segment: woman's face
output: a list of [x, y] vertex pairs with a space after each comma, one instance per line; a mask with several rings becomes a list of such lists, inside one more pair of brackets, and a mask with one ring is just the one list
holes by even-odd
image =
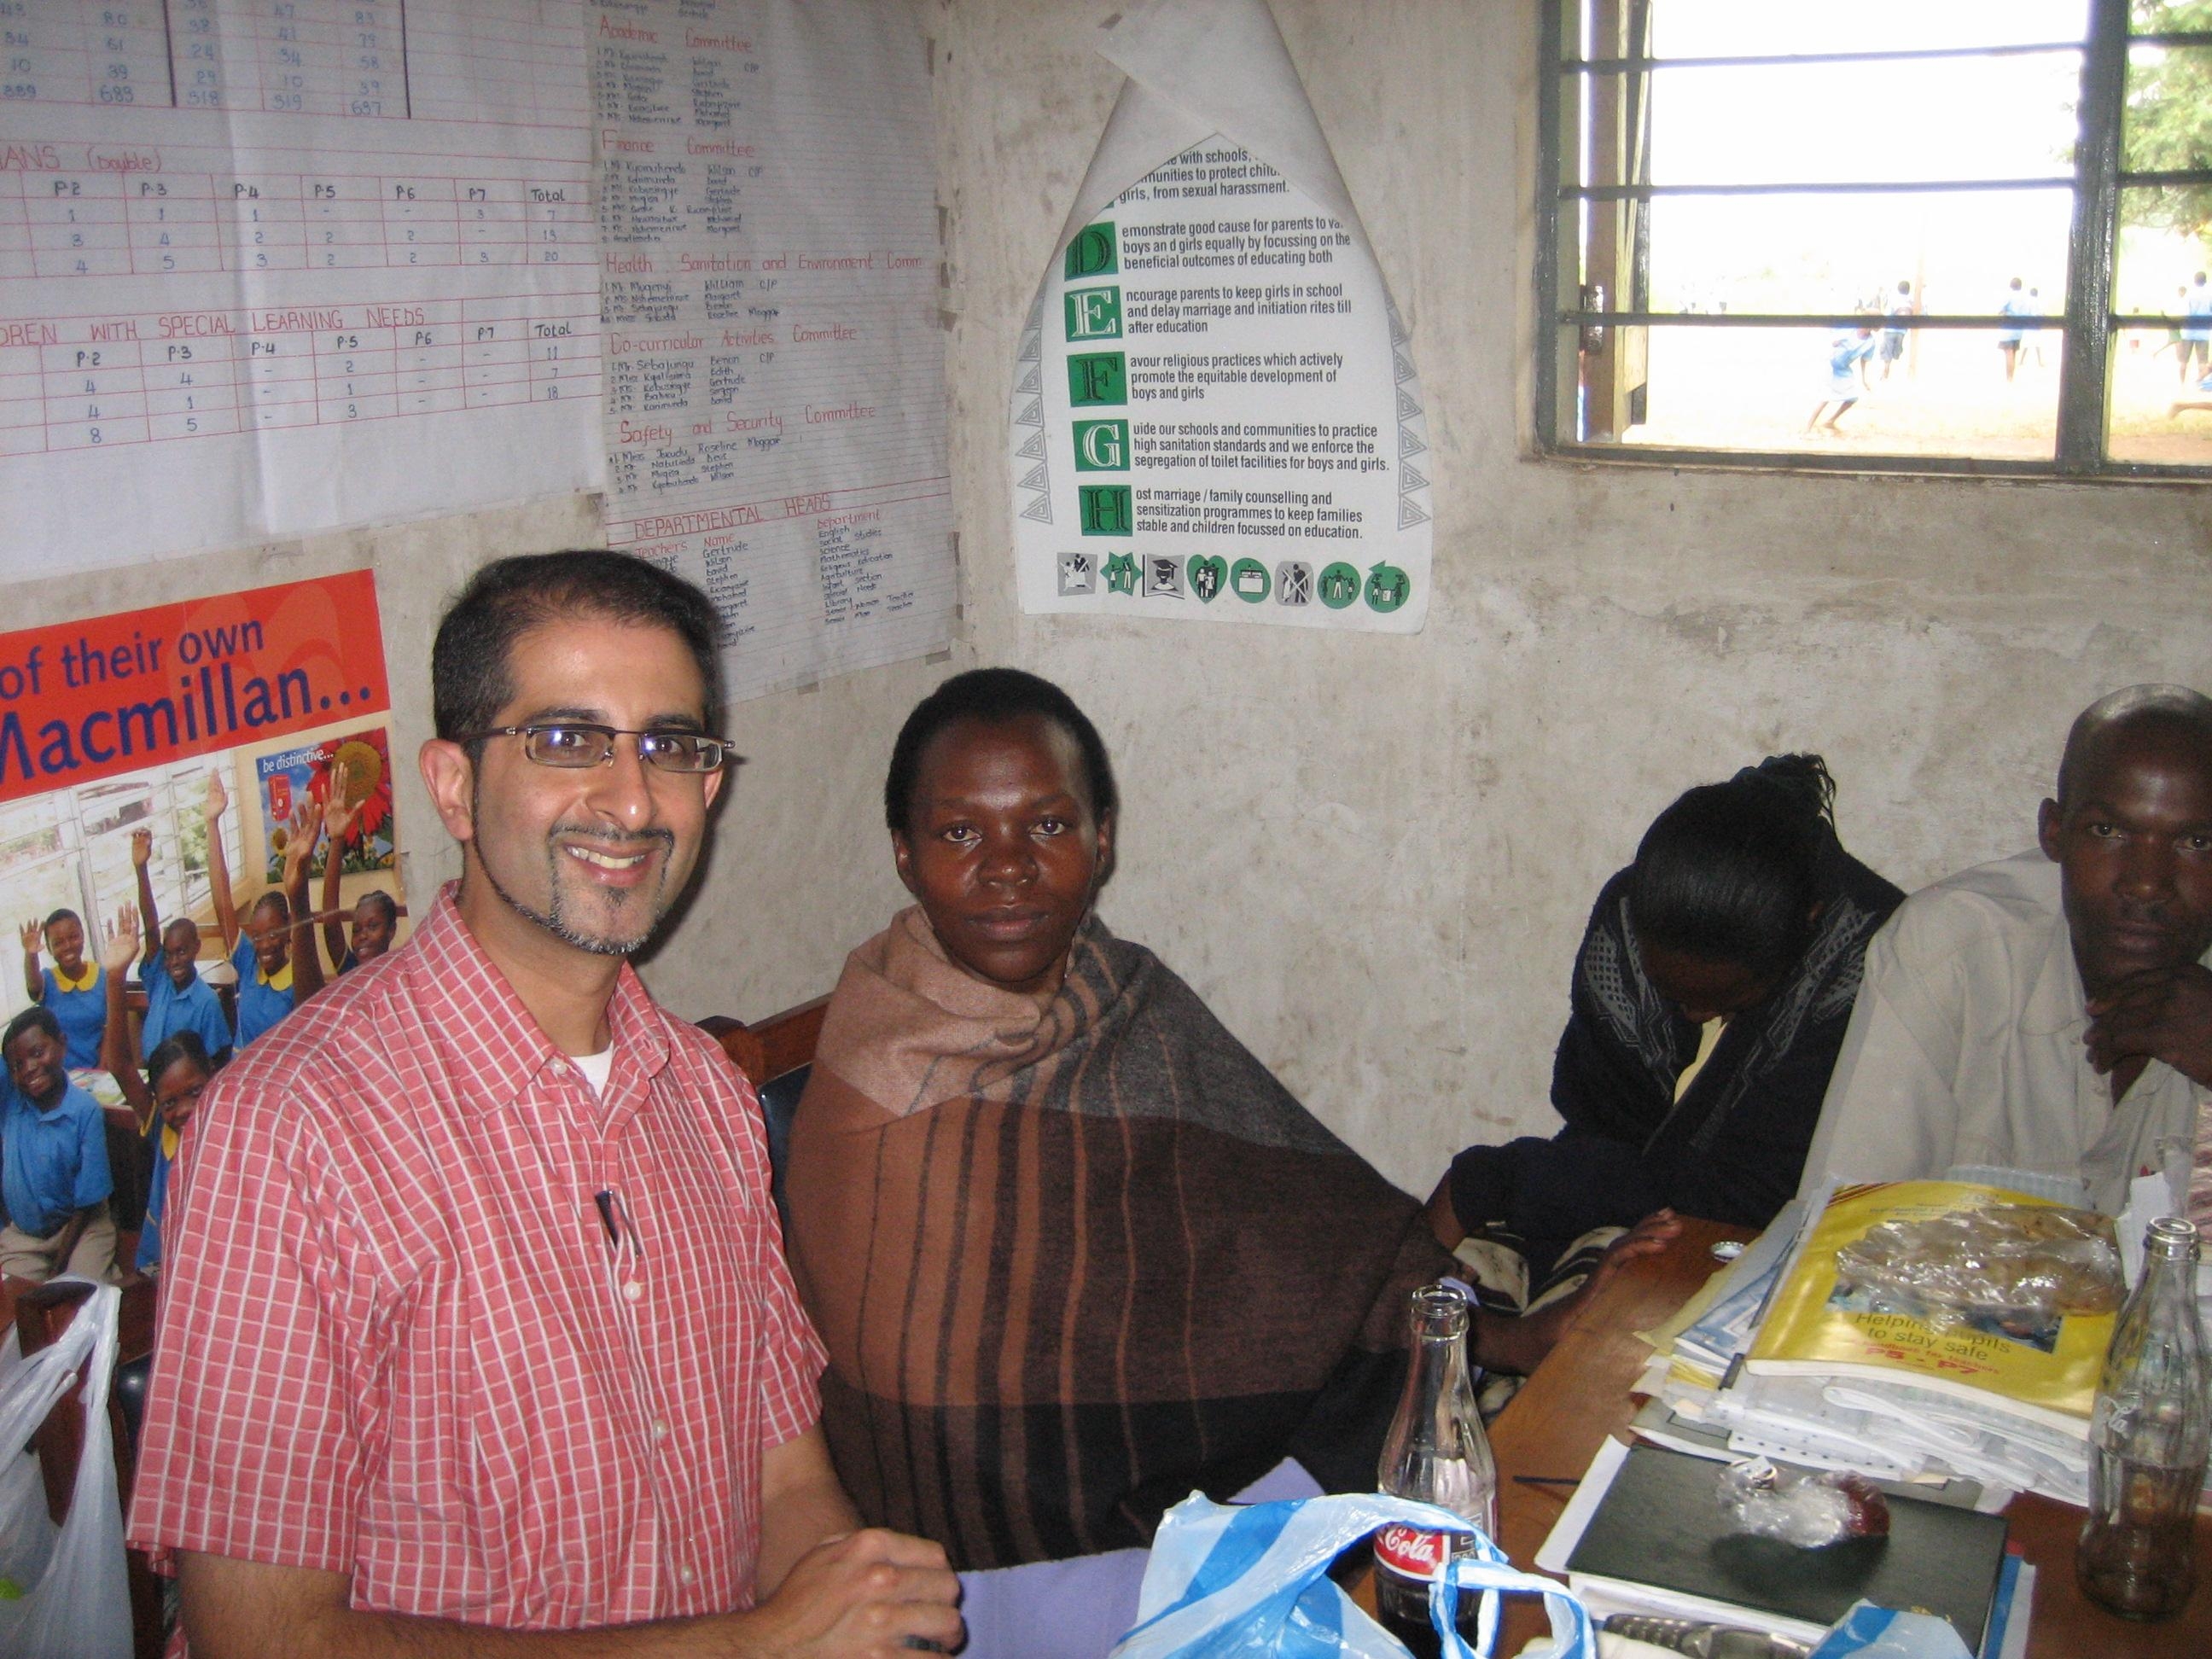
[[1050, 993], [1059, 988], [1073, 933], [1085, 917], [1111, 855], [1112, 819], [1099, 820], [1090, 802], [1079, 745], [1071, 735], [1043, 716], [1026, 716], [1007, 722], [961, 721], [945, 728], [921, 751], [907, 832], [892, 836], [900, 879], [919, 901], [938, 938], [953, 960], [986, 981], [1023, 993]]
[[1659, 994], [1674, 1004], [1692, 1024], [1702, 1025], [1714, 1018], [1730, 1018], [1760, 1004], [1777, 988], [1775, 981], [1736, 963], [1683, 952], [1644, 939], [1638, 943], [1638, 956], [1646, 976]]
[[352, 924], [350, 947], [356, 961], [364, 963], [386, 954], [392, 945], [393, 927], [383, 906], [365, 897], [357, 902]]
[[201, 945], [197, 926], [187, 919], [179, 918], [170, 923], [164, 931], [162, 956], [164, 967], [173, 986], [179, 991], [186, 989], [192, 982], [196, 975], [196, 960]]
[[209, 1074], [193, 1061], [179, 1058], [166, 1067], [155, 1083], [154, 1090], [156, 1106], [165, 1123], [172, 1129], [181, 1131], [192, 1115], [203, 1091], [210, 1080]]
[[250, 914], [245, 930], [252, 939], [260, 970], [271, 977], [282, 970], [289, 960], [289, 918], [265, 900], [257, 903]]
[[74, 918], [64, 918], [48, 926], [45, 930], [45, 941], [58, 969], [66, 976], [74, 978], [82, 972], [83, 962], [84, 933], [81, 923]]

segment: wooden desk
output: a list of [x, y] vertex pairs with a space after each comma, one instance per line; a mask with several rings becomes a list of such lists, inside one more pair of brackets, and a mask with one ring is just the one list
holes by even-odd
[[[1516, 1565], [1532, 1569], [1534, 1554], [1563, 1508], [1569, 1488], [1519, 1485], [1514, 1474], [1579, 1477], [1608, 1432], [1622, 1437], [1637, 1405], [1628, 1391], [1651, 1352], [1634, 1334], [1654, 1327], [1680, 1306], [1718, 1266], [1709, 1252], [1716, 1241], [1750, 1237], [1747, 1231], [1690, 1219], [1668, 1251], [1629, 1264], [1590, 1305], [1493, 1425], [1490, 1433], [1499, 1470], [1499, 1541]], [[2006, 1510], [2012, 1540], [2038, 1569], [2028, 1651], [2032, 1659], [2175, 1659], [2212, 1653], [2212, 1526], [2201, 1522], [2197, 1530], [2198, 1587], [2182, 1614], [2164, 1623], [2141, 1626], [2107, 1614], [2083, 1601], [2075, 1586], [2072, 1559], [2081, 1511], [2046, 1499], [2022, 1495]], [[1509, 1601], [1498, 1653], [1508, 1656], [1549, 1630], [1540, 1601], [1534, 1597], [1513, 1597]]]

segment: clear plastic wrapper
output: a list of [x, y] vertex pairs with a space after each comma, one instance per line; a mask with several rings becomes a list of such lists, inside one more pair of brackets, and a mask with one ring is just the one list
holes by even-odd
[[1736, 1533], [1775, 1540], [1803, 1549], [1819, 1548], [1855, 1539], [1885, 1538], [1890, 1531], [1890, 1512], [1883, 1492], [1863, 1476], [1845, 1472], [1800, 1470], [1762, 1457], [1735, 1461], [1720, 1470], [1717, 1484], [1721, 1510]]
[[1970, 1322], [2040, 1330], [2068, 1315], [2112, 1313], [2125, 1295], [2112, 1219], [2087, 1210], [1999, 1202], [1910, 1222], [1898, 1221], [1879, 1225], [1836, 1255], [1839, 1288], [1885, 1310], [1914, 1314], [1940, 1329]]

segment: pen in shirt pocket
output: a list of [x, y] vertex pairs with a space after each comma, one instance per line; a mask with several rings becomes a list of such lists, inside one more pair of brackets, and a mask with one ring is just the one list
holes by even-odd
[[635, 1220], [618, 1190], [610, 1187], [593, 1194], [593, 1200], [612, 1249], [618, 1255], [626, 1246], [634, 1257], [641, 1260], [644, 1254]]
[[615, 1217], [614, 1194], [611, 1188], [604, 1188], [593, 1194], [593, 1201], [609, 1240], [611, 1249], [619, 1250], [621, 1242], [619, 1231]]

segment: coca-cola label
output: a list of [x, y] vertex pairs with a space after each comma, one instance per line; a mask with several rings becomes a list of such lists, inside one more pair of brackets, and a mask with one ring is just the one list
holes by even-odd
[[1375, 1535], [1373, 1549], [1376, 1562], [1406, 1577], [1419, 1580], [1434, 1580], [1441, 1577], [1452, 1552], [1452, 1535], [1442, 1531], [1425, 1530], [1394, 1523], [1379, 1529]]

